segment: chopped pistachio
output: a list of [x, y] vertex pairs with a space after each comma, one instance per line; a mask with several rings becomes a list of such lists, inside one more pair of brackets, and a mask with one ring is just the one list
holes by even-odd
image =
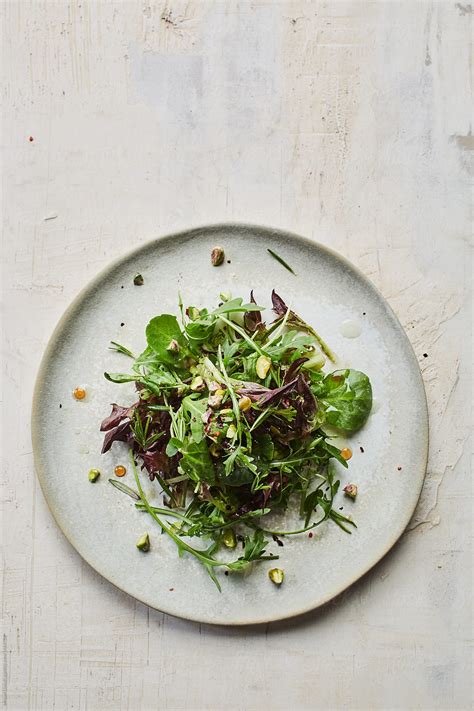
[[223, 398], [225, 394], [225, 391], [221, 389], [218, 389], [215, 393], [208, 398], [208, 403], [209, 407], [214, 408], [215, 408], [219, 407], [222, 402]]
[[194, 321], [200, 318], [200, 310], [196, 307], [190, 306], [187, 310], [186, 312], [190, 320]]
[[146, 533], [144, 535], [140, 537], [138, 541], [136, 543], [136, 547], [140, 550], [144, 552], [148, 552], [150, 549], [150, 542], [149, 535], [150, 534]]
[[100, 475], [100, 471], [97, 469], [91, 469], [89, 472], [88, 476], [90, 483], [94, 483], [99, 479]]
[[180, 348], [178, 341], [176, 339], [172, 339], [167, 347], [167, 350], [171, 352], [179, 352]]
[[228, 428], [226, 434], [226, 438], [231, 439], [233, 439], [236, 435], [237, 431], [235, 426], [232, 423]]
[[200, 376], [196, 376], [191, 383], [190, 388], [193, 392], [199, 392], [204, 390], [205, 386], [204, 379]]
[[246, 411], [250, 409], [252, 404], [252, 402], [250, 398], [246, 396], [244, 396], [239, 400], [238, 405], [240, 410], [242, 411]]
[[269, 569], [268, 574], [270, 579], [275, 585], [280, 586], [282, 583], [284, 579], [284, 571], [278, 568], [274, 568], [270, 570]]
[[358, 493], [358, 489], [357, 485], [350, 483], [352, 484], [348, 484], [343, 488], [344, 494], [350, 498], [354, 499], [356, 498]]
[[271, 365], [271, 361], [265, 356], [261, 356], [257, 359], [256, 366], [256, 371], [259, 378], [264, 379], [266, 376]]
[[220, 451], [216, 443], [214, 441], [209, 447], [209, 451], [211, 455], [212, 456], [216, 458], [220, 455]]
[[139, 286], [143, 285], [144, 284], [144, 280], [142, 275], [139, 273], [137, 273], [134, 277], [133, 281], [134, 285]]
[[229, 528], [224, 531], [222, 538], [224, 545], [228, 548], [233, 549], [237, 546], [237, 542], [234, 531], [230, 528]]
[[312, 370], [321, 370], [325, 363], [326, 359], [323, 353], [318, 350], [314, 350], [312, 354], [309, 358], [304, 364], [304, 368]]
[[213, 266], [219, 266], [224, 262], [225, 254], [224, 249], [221, 247], [216, 246], [212, 249], [211, 254], [211, 262]]
[[221, 301], [225, 303], [231, 300], [231, 296], [230, 292], [221, 292], [219, 295]]

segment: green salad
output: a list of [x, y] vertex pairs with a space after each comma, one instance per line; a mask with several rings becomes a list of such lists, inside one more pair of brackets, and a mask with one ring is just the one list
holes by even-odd
[[[102, 451], [107, 452], [115, 442], [125, 442], [130, 450], [133, 487], [111, 478], [111, 483], [134, 500], [137, 509], [148, 514], [163, 532], [175, 542], [180, 555], [187, 553], [201, 562], [219, 589], [218, 568], [239, 572], [257, 561], [274, 560], [279, 556], [265, 552], [272, 538], [280, 547], [285, 536], [308, 533], [328, 520], [349, 533], [356, 523], [333, 506], [340, 483], [333, 462], [346, 466], [352, 452], [334, 446], [334, 433], [351, 434], [365, 424], [372, 406], [371, 383], [364, 373], [350, 369], [328, 371], [336, 357], [315, 330], [286, 305], [274, 290], [271, 296], [274, 318], [270, 324], [263, 321], [262, 310], [251, 293], [249, 302], [221, 293], [219, 306], [209, 309], [179, 304], [180, 316], [161, 314], [150, 321], [146, 329], [147, 348], [137, 357], [117, 342], [112, 346], [132, 360], [127, 373], [105, 373], [106, 378], [115, 383], [135, 382], [137, 400], [131, 405], [112, 404], [112, 412], [102, 423], [101, 430], [105, 433]], [[293, 500], [299, 505], [300, 524], [292, 530], [280, 530], [269, 524], [275, 513], [285, 511]], [[145, 474], [155, 483], [160, 505], [150, 502], [144, 492], [141, 479]], [[272, 581], [279, 586], [285, 574], [279, 567], [268, 571]], [[150, 534], [145, 534], [136, 545], [143, 551], [150, 549]], [[357, 486], [348, 484], [344, 492], [353, 499], [357, 493]]]

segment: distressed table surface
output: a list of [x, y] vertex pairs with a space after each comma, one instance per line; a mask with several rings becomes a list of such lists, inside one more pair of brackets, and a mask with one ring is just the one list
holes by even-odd
[[[471, 512], [468, 454], [470, 422], [470, 261], [469, 162], [471, 149], [469, 49], [472, 8], [467, 2], [169, 2], [17, 2], [4, 3], [4, 278], [5, 310], [4, 362], [3, 615], [3, 700], [8, 709], [144, 710], [463, 709], [470, 708], [470, 552]], [[429, 399], [431, 444], [427, 481], [415, 517], [399, 544], [372, 572], [333, 603], [301, 619], [254, 629], [211, 628], [174, 619], [148, 609], [114, 588], [85, 565], [54, 524], [39, 488], [33, 468], [29, 424], [32, 389], [40, 357], [57, 319], [81, 287], [112, 258], [157, 235], [197, 224], [233, 219], [289, 228], [339, 250], [361, 268], [381, 290], [403, 322], [420, 362]]]

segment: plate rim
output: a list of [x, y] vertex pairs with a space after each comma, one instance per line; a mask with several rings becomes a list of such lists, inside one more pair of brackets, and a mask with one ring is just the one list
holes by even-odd
[[[417, 507], [426, 476], [429, 447], [429, 414], [425, 387], [420, 368], [413, 346], [397, 316], [388, 301], [368, 277], [342, 254], [332, 248], [317, 241], [286, 229], [246, 222], [232, 221], [205, 224], [171, 232], [146, 241], [111, 260], [90, 280], [82, 287], [59, 318], [49, 338], [38, 367], [33, 392], [30, 424], [34, 466], [47, 506], [57, 526], [78, 555], [103, 578], [130, 597], [159, 612], [194, 622], [226, 627], [260, 625], [299, 617], [323, 606], [349, 588], [379, 563], [398, 541], [406, 529]], [[379, 552], [348, 581], [338, 586], [316, 601], [297, 610], [252, 620], [228, 620], [224, 622], [205, 616], [171, 611], [164, 605], [157, 606], [128, 591], [117, 581], [99, 570], [71, 541], [46, 493], [46, 473], [40, 458], [40, 398], [46, 378], [47, 365], [61, 337], [63, 328], [73, 314], [106, 276], [123, 263], [155, 245], [173, 241], [178, 238], [191, 237], [195, 234], [219, 232], [223, 229], [262, 232], [299, 242], [312, 249], [318, 249], [339, 262], [347, 269], [355, 274], [376, 295], [383, 305], [389, 318], [405, 340], [419, 383], [423, 418], [422, 439], [420, 443], [422, 457], [415, 502], [400, 519], [399, 525], [380, 553]]]

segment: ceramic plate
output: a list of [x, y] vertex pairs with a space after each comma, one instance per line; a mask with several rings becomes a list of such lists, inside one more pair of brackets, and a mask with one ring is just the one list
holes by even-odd
[[[82, 291], [59, 322], [43, 358], [36, 385], [32, 419], [35, 462], [42, 488], [55, 519], [68, 539], [88, 563], [119, 588], [152, 607], [177, 616], [208, 623], [235, 625], [266, 622], [297, 615], [327, 602], [363, 575], [386, 553], [403, 532], [417, 504], [426, 468], [428, 431], [425, 395], [418, 364], [409, 342], [393, 312], [371, 283], [345, 259], [312, 241], [285, 232], [254, 226], [230, 224], [199, 228], [158, 239], [143, 246], [109, 266]], [[267, 578], [268, 562], [257, 565], [250, 576], [223, 576], [220, 594], [198, 562], [188, 557], [178, 558], [175, 544], [162, 534], [146, 514], [136, 512], [132, 500], [107, 483], [116, 464], [129, 462], [126, 451], [117, 444], [107, 455], [100, 455], [102, 439], [98, 424], [110, 412], [110, 402], [133, 403], [133, 386], [109, 383], [102, 372], [127, 370], [126, 357], [107, 349], [113, 339], [138, 353], [145, 347], [145, 324], [159, 312], [177, 313], [178, 291], [186, 304], [212, 305], [222, 290], [246, 297], [253, 287], [258, 303], [269, 304], [272, 287], [321, 334], [338, 356], [340, 363], [366, 372], [372, 381], [374, 397], [373, 413], [364, 428], [351, 438], [338, 441], [354, 450], [349, 469], [341, 471], [342, 483], [356, 482], [360, 490], [355, 504], [340, 494], [337, 505], [356, 520], [358, 529], [349, 536], [332, 523], [316, 529], [312, 539], [307, 534], [285, 538], [283, 548], [272, 542], [268, 549], [280, 555], [279, 566], [285, 569], [285, 583], [278, 589]], [[217, 243], [225, 248], [227, 262], [219, 268], [210, 265], [210, 251]], [[150, 533], [153, 548], [147, 556], [136, 550], [135, 542], [146, 530]], [[268, 254], [270, 247], [290, 264], [298, 276], [290, 274]], [[85, 387], [89, 396], [80, 403], [71, 394], [78, 384]], [[94, 486], [86, 477], [90, 468], [99, 468], [103, 474]], [[150, 497], [157, 496], [157, 484], [148, 482], [144, 488]], [[144, 286], [133, 286], [133, 276], [138, 272], [144, 276]], [[133, 486], [131, 472], [122, 481]]]

